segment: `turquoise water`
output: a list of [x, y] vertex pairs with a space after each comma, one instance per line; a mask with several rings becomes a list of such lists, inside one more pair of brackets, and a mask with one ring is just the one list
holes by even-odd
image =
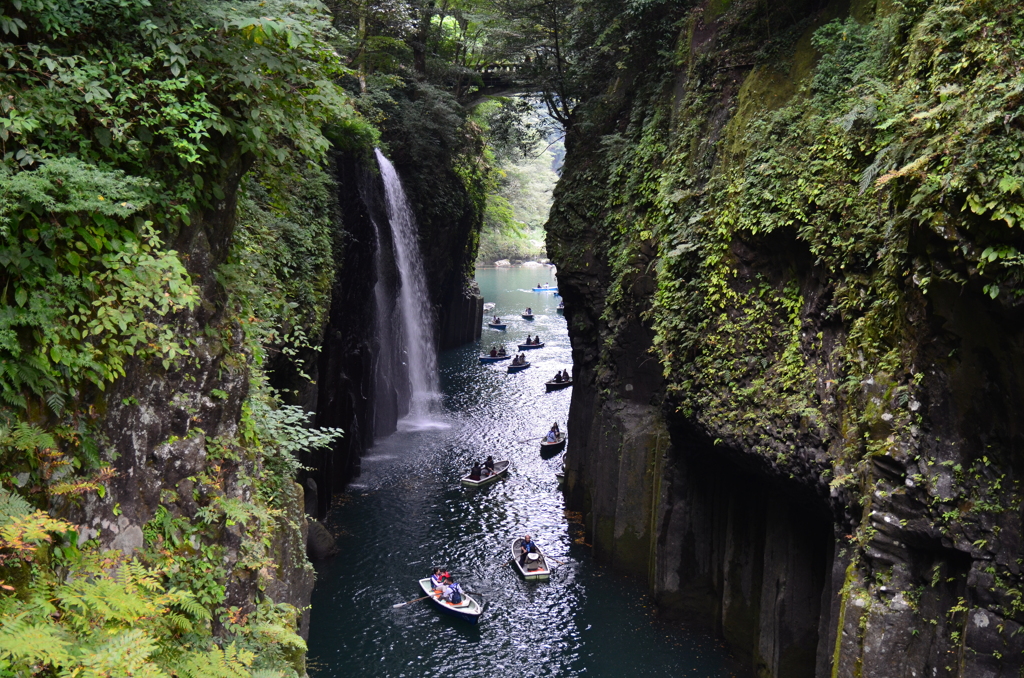
[[[545, 394], [543, 383], [564, 367], [571, 371], [571, 352], [564, 319], [555, 312], [558, 296], [528, 291], [539, 282], [555, 283], [550, 268], [481, 269], [476, 275], [487, 302], [496, 303], [494, 312], [510, 323], [506, 333], [484, 328], [480, 343], [443, 353], [439, 360], [444, 409], [428, 427], [401, 431], [378, 443], [362, 461], [362, 473], [338, 501], [326, 524], [339, 538], [340, 555], [317, 568], [309, 644], [309, 674], [315, 678], [342, 676], [419, 677], [496, 676], [512, 670], [517, 676], [621, 677], [732, 676], [726, 653], [716, 641], [658, 621], [640, 583], [595, 563], [566, 510], [555, 479], [562, 457], [541, 459], [538, 439], [556, 419], [564, 429], [572, 388]], [[478, 626], [442, 615], [425, 600], [395, 610], [391, 605], [419, 597], [418, 581], [435, 565], [447, 566], [468, 591], [478, 592], [488, 607]], [[524, 582], [509, 565], [509, 542], [528, 531], [556, 562], [549, 582]], [[506, 363], [480, 366], [477, 355], [502, 341], [511, 349], [529, 333], [542, 335], [546, 348], [526, 352], [534, 366], [520, 373], [506, 374]], [[488, 455], [513, 461], [509, 477], [481, 489], [463, 489], [458, 482], [473, 462]], [[537, 316], [531, 323], [518, 315], [529, 305]]]

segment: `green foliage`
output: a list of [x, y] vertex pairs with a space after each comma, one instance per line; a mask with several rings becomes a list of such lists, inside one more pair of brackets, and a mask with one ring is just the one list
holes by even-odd
[[[338, 82], [347, 72], [332, 43], [337, 37], [321, 4], [304, 0], [225, 3], [203, 0], [156, 4], [145, 0], [87, 3], [60, 0], [16, 0], [0, 9], [0, 362], [0, 500], [0, 578], [13, 583], [18, 595], [0, 598], [0, 673], [7, 675], [83, 675], [212, 676], [293, 675], [306, 648], [294, 633], [295, 609], [266, 601], [244, 611], [224, 606], [233, 577], [270, 577], [275, 535], [297, 529], [280, 518], [296, 470], [295, 451], [333, 438], [334, 432], [307, 433], [296, 414], [256, 387], [239, 438], [206, 440], [208, 465], [189, 481], [196, 488], [190, 500], [176, 503], [178, 488], [161, 488], [161, 503], [144, 529], [146, 545], [135, 560], [98, 552], [96, 541], [80, 542], [71, 526], [30, 507], [59, 505], [94, 492], [101, 508], [113, 474], [94, 434], [107, 406], [100, 393], [134, 366], [147, 373], [169, 370], [188, 383], [192, 342], [212, 346], [219, 370], [246, 370], [255, 355], [255, 383], [263, 384], [266, 351], [298, 352], [318, 338], [329, 301], [334, 271], [329, 178], [319, 166], [331, 142], [366, 150], [378, 136], [360, 117]], [[210, 271], [164, 244], [191, 241], [196, 230], [229, 239], [234, 215], [208, 216], [231, 205], [242, 173], [255, 164], [239, 198], [242, 224], [231, 263], [219, 272]], [[225, 310], [218, 292], [202, 298], [206, 327], [194, 323], [201, 296], [185, 266], [210, 281], [216, 273], [232, 301]], [[228, 413], [238, 406], [238, 393], [227, 387], [208, 389]], [[242, 536], [237, 555], [221, 546], [227, 530]], [[124, 408], [140, 404], [131, 394], [119, 400]], [[16, 485], [28, 501], [7, 494]], [[199, 506], [187, 516], [181, 506]]]
[[131, 217], [146, 205], [142, 180], [126, 179], [122, 173], [102, 171], [71, 158], [49, 161], [37, 171], [12, 174], [0, 165], [0, 181], [4, 182], [1, 218], [6, 226], [0, 257], [4, 293], [0, 298], [0, 395], [8, 405], [25, 407], [27, 393], [41, 398], [54, 395], [61, 404], [87, 381], [101, 388], [124, 373], [125, 361], [131, 356], [160, 359], [166, 367], [184, 351], [180, 341], [160, 318], [195, 305], [198, 297], [175, 251], [164, 249], [150, 222]]

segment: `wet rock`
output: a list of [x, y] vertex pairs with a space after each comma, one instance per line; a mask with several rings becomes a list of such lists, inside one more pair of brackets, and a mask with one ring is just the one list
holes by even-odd
[[317, 561], [326, 559], [335, 555], [338, 551], [335, 538], [322, 524], [316, 521], [309, 521], [309, 526], [307, 542], [307, 553], [310, 560]]

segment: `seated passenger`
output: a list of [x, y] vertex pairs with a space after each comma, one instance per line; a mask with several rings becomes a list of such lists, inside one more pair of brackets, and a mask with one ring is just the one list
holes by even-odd
[[492, 456], [488, 455], [484, 463], [484, 468], [488, 475], [489, 475], [494, 473], [494, 462]]
[[442, 592], [442, 597], [451, 604], [456, 605], [460, 604], [463, 599], [463, 594], [461, 586], [458, 582], [453, 581], [449, 575], [445, 581], [445, 586]]
[[571, 377], [567, 371], [567, 370], [563, 369], [562, 373], [563, 379], [566, 382], [571, 381]]
[[491, 357], [496, 357], [498, 356], [498, 352], [496, 348], [492, 347], [490, 354]]
[[557, 439], [557, 435], [553, 429], [546, 434], [545, 441], [549, 443], [554, 443]]
[[553, 377], [553, 382], [557, 383], [561, 383], [562, 381], [561, 372], [556, 372], [556, 374], [554, 378]]
[[441, 568], [435, 567], [430, 578], [433, 590], [438, 591], [442, 589], [443, 585], [443, 576]]
[[479, 462], [475, 462], [471, 470], [469, 475], [469, 479], [477, 481], [481, 479], [481, 468]]
[[528, 554], [538, 552], [536, 544], [532, 541], [531, 537], [528, 533], [520, 542], [520, 548], [521, 554], [519, 562], [521, 566], [525, 566], [526, 561]]

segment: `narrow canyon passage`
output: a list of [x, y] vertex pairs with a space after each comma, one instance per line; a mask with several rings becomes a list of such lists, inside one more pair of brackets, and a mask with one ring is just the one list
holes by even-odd
[[[510, 670], [525, 676], [743, 676], [731, 669], [721, 643], [654, 618], [652, 603], [640, 583], [595, 563], [587, 547], [573, 542], [582, 533], [566, 513], [554, 474], [562, 467], [561, 455], [542, 459], [536, 439], [556, 420], [564, 427], [572, 389], [545, 393], [544, 384], [557, 369], [572, 368], [564, 317], [556, 314], [557, 296], [527, 291], [538, 282], [553, 282], [549, 268], [478, 270], [484, 298], [497, 304], [493, 312], [509, 322], [508, 332], [485, 330], [482, 341], [440, 355], [443, 410], [432, 426], [407, 427], [379, 442], [362, 461], [362, 473], [337, 504], [326, 524], [339, 535], [340, 555], [319, 567], [312, 611], [309, 664], [311, 676], [491, 676]], [[432, 565], [447, 565], [468, 591], [479, 592], [489, 605], [478, 627], [444, 617], [424, 602], [393, 610], [393, 604], [417, 597], [416, 579], [427, 575]], [[525, 582], [508, 566], [509, 540], [529, 531], [557, 562], [550, 582]], [[529, 333], [540, 335], [546, 347], [528, 353], [533, 366], [518, 374], [507, 375], [505, 366], [480, 366], [478, 352], [502, 341], [511, 349]], [[473, 462], [490, 454], [513, 461], [509, 477], [479, 491], [461, 488], [458, 480]], [[532, 306], [537, 319], [529, 323], [518, 316], [526, 306]]]

